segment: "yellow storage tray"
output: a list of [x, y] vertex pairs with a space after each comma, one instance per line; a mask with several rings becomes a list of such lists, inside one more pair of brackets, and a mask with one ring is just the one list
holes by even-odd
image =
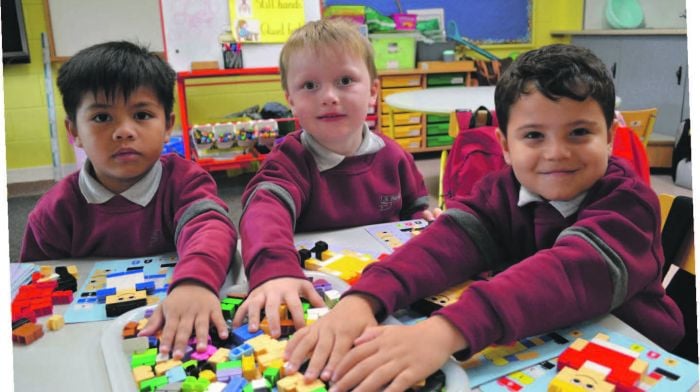
[[421, 137], [415, 137], [411, 138], [403, 138], [395, 139], [395, 141], [405, 149], [409, 150], [413, 149], [417, 149], [421, 148]]
[[404, 87], [418, 87], [422, 85], [422, 75], [418, 74], [413, 75], [399, 75], [381, 76], [381, 88]]
[[[394, 133], [393, 137], [397, 138], [416, 137], [421, 135], [422, 129], [421, 124], [413, 124], [415, 125], [395, 126], [394, 129]], [[382, 133], [391, 136], [391, 127], [385, 125], [382, 129]]]
[[[408, 112], [404, 113], [393, 113], [393, 122], [394, 126], [403, 125], [421, 124], [422, 120], [422, 112]], [[382, 120], [381, 122], [382, 126], [387, 126], [391, 124], [392, 120], [391, 115], [382, 115]]]

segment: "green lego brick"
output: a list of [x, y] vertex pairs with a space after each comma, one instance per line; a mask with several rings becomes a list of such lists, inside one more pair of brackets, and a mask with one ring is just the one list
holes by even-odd
[[216, 370], [228, 369], [235, 368], [242, 368], [241, 360], [236, 360], [234, 361], [227, 361], [219, 363], [216, 366]]
[[151, 366], [155, 365], [156, 359], [158, 352], [156, 348], [150, 348], [146, 350], [146, 351], [132, 355], [131, 367], [133, 368], [144, 365]]
[[155, 391], [159, 387], [165, 385], [169, 383], [167, 376], [163, 375], [163, 376], [154, 377], [149, 379], [143, 380], [139, 385], [139, 390], [142, 392], [148, 392]]

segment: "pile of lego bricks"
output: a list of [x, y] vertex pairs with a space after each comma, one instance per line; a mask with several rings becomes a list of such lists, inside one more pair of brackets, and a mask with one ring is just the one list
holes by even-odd
[[31, 283], [21, 286], [11, 305], [12, 313], [12, 341], [19, 344], [30, 344], [43, 336], [43, 326], [37, 322], [37, 317], [50, 316], [47, 321], [47, 329], [52, 330], [59, 330], [64, 324], [62, 315], [53, 315], [53, 305], [62, 304], [70, 304], [73, 300], [73, 294], [77, 289], [77, 283], [78, 275], [76, 266], [40, 266], [40, 270], [32, 274]]
[[[192, 339], [182, 360], [176, 360], [159, 354], [157, 336], [137, 337], [138, 333], [146, 324], [152, 310], [147, 311], [142, 320], [129, 322], [124, 326], [122, 348], [129, 357], [133, 378], [139, 391], [220, 391], [227, 392], [244, 391], [315, 392], [326, 391], [327, 386], [321, 379], [305, 383], [302, 373], [304, 368], [293, 374], [285, 374], [283, 356], [288, 337], [294, 332], [293, 323], [284, 304], [280, 309], [282, 332], [281, 339], [274, 339], [269, 334], [266, 317], [261, 323], [261, 329], [254, 333], [249, 333], [247, 324], [231, 330], [228, 340], [221, 340], [215, 330], [211, 329], [207, 350], [201, 354], [194, 349], [196, 342]], [[311, 281], [329, 306], [314, 309], [302, 299], [307, 326], [327, 313], [337, 300], [334, 290], [328, 282], [322, 279], [316, 279]], [[425, 392], [443, 390], [446, 380], [444, 372], [438, 371], [411, 390]], [[237, 308], [244, 302], [244, 295], [231, 294], [221, 301], [222, 313], [229, 324]], [[329, 291], [330, 295], [323, 295]]]

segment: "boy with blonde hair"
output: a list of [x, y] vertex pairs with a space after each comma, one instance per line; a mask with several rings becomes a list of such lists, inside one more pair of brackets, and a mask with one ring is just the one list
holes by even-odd
[[249, 296], [234, 317], [234, 325], [240, 325], [247, 316], [250, 331], [258, 330], [261, 310], [265, 310], [273, 337], [280, 336], [278, 307], [285, 302], [298, 329], [305, 324], [299, 295], [307, 298], [314, 307], [325, 305], [303, 273], [293, 239], [294, 231], [319, 231], [424, 217], [432, 220], [432, 214], [428, 212], [428, 192], [411, 155], [390, 138], [370, 131], [365, 122], [368, 109], [375, 105], [379, 86], [371, 44], [360, 34], [356, 25], [341, 19], [325, 19], [308, 23], [294, 32], [284, 46], [280, 58], [281, 81], [287, 100], [303, 129], [292, 133], [268, 155], [260, 170], [248, 184], [242, 198], [243, 210], [239, 228], [242, 240], [242, 255], [251, 290]]

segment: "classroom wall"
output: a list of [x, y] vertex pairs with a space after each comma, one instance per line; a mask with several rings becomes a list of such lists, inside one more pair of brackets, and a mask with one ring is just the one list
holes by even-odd
[[[7, 166], [7, 183], [45, 180], [52, 180], [51, 152], [49, 133], [49, 119], [42, 63], [41, 33], [47, 31], [43, 0], [23, 0], [23, 5], [32, 63], [7, 65], [3, 67], [5, 107]], [[277, 82], [242, 85], [240, 89], [227, 86], [191, 89], [187, 91], [191, 98], [190, 117], [193, 121], [205, 122], [245, 108], [254, 104], [262, 104], [268, 101], [284, 102], [283, 94]], [[505, 56], [513, 52], [520, 52], [555, 42], [550, 36], [550, 30], [580, 30], [583, 24], [584, 0], [533, 0], [532, 19], [532, 42], [528, 44], [488, 45], [484, 47], [499, 56]], [[64, 112], [55, 82], [59, 64], [52, 64], [57, 125], [62, 166], [64, 174], [68, 174], [74, 167], [74, 155], [72, 147], [68, 142], [63, 124]], [[255, 86], [255, 94], [251, 95], [251, 86]], [[566, 38], [558, 38], [558, 42]]]

